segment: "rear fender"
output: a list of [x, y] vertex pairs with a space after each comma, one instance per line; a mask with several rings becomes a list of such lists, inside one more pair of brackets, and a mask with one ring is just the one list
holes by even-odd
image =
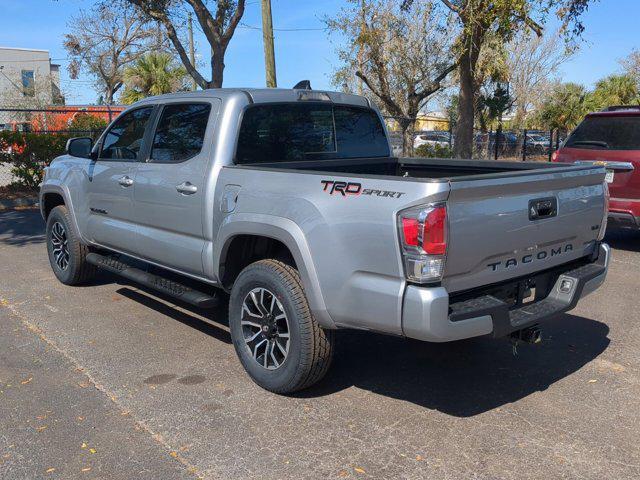
[[215, 278], [221, 278], [220, 263], [226, 256], [229, 247], [233, 239], [239, 235], [254, 235], [272, 238], [281, 242], [289, 249], [296, 263], [310, 307], [318, 323], [325, 328], [336, 328], [327, 310], [321, 290], [320, 284], [307, 241], [300, 227], [291, 220], [283, 217], [252, 213], [240, 213], [227, 216], [223, 222], [214, 245], [213, 258], [214, 262], [213, 266]]

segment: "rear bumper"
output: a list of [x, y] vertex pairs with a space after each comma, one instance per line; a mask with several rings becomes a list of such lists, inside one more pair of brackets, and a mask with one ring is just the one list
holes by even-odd
[[610, 247], [604, 243], [599, 246], [598, 258], [593, 262], [562, 273], [557, 278], [547, 297], [537, 302], [510, 309], [506, 303], [490, 295], [484, 295], [450, 305], [449, 296], [444, 288], [425, 288], [411, 285], [406, 288], [403, 305], [402, 323], [403, 333], [408, 337], [431, 342], [446, 342], [490, 334], [496, 337], [501, 337], [538, 323], [575, 307], [579, 299], [595, 291], [605, 280], [609, 263]]
[[609, 207], [608, 222], [610, 226], [615, 227], [623, 228], [640, 229], [640, 200], [632, 199], [623, 199], [611, 198]]
[[608, 215], [608, 226], [620, 228], [640, 229], [640, 216], [637, 217], [630, 213], [626, 212], [614, 212], [610, 211]]

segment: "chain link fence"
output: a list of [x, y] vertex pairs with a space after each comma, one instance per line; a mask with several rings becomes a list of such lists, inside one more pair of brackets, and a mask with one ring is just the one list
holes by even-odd
[[12, 186], [29, 186], [36, 181], [42, 169], [56, 157], [64, 153], [64, 148], [68, 139], [75, 137], [91, 137], [96, 141], [104, 129], [93, 129], [91, 130], [48, 130], [16, 131], [4, 130], [0, 132], [0, 190]]
[[11, 164], [5, 163], [0, 163], [0, 187], [5, 187], [11, 184], [15, 181], [14, 176], [12, 172], [12, 168]]
[[44, 166], [57, 156], [63, 153], [66, 142], [69, 138], [80, 136], [89, 136], [95, 139], [100, 135], [106, 124], [116, 117], [126, 107], [122, 106], [60, 106], [41, 108], [0, 107], [0, 189], [27, 187], [33, 187], [33, 182], [37, 181]]

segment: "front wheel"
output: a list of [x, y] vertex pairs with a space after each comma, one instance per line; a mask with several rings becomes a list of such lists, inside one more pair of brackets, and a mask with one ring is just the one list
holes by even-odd
[[86, 256], [89, 252], [88, 247], [81, 242], [73, 228], [70, 213], [65, 205], [54, 207], [47, 218], [46, 233], [47, 247], [50, 264], [53, 271], [58, 280], [67, 285], [76, 285], [85, 283], [94, 277], [97, 268], [86, 262]]
[[233, 343], [243, 367], [257, 384], [270, 391], [282, 394], [291, 393], [311, 386], [323, 377], [331, 364], [334, 338], [332, 330], [322, 330], [311, 313], [302, 285], [298, 271], [285, 263], [270, 259], [256, 262], [245, 268], [237, 278], [232, 289], [229, 305], [229, 322]]

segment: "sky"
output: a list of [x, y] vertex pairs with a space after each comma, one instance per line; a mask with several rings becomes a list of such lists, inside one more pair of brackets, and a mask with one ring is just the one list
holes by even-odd
[[[324, 28], [323, 18], [334, 14], [347, 4], [347, 0], [272, 0], [278, 86], [291, 87], [301, 79], [309, 79], [314, 89], [331, 89], [331, 74], [339, 63], [335, 51], [338, 38], [330, 39]], [[92, 0], [0, 0], [0, 46], [49, 50], [53, 63], [61, 64], [61, 87], [66, 96], [67, 104], [94, 103], [98, 96], [89, 77], [83, 75], [77, 80], [70, 79], [67, 69], [68, 59], [62, 44], [71, 17], [83, 8], [91, 8]], [[583, 20], [586, 27], [580, 52], [562, 67], [559, 73], [562, 80], [580, 83], [590, 87], [600, 78], [620, 70], [618, 60], [628, 55], [633, 48], [640, 48], [637, 23], [640, 13], [640, 0], [600, 0], [591, 6]], [[242, 27], [237, 31], [227, 51], [224, 87], [261, 87], [265, 85], [260, 8], [260, 0], [248, 0]], [[196, 31], [196, 47], [198, 56], [207, 54], [207, 44], [201, 32]], [[557, 26], [553, 20], [548, 26], [549, 31]]]

